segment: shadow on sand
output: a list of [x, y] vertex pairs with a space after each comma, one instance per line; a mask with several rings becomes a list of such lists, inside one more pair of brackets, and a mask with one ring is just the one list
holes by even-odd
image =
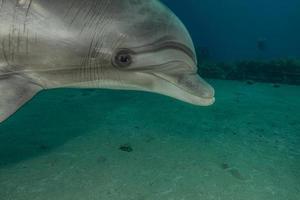
[[56, 89], [58, 90], [45, 91], [40, 93], [31, 101], [24, 106], [14, 115], [0, 125], [0, 168], [18, 163], [18, 162], [42, 155], [62, 145], [73, 138], [80, 136], [95, 128], [99, 129], [99, 126], [105, 126], [105, 117], [107, 113], [117, 108], [117, 104], [112, 103], [112, 99], [122, 100], [130, 98], [124, 93], [117, 93], [112, 91], [100, 90], [87, 90], [65, 89]]

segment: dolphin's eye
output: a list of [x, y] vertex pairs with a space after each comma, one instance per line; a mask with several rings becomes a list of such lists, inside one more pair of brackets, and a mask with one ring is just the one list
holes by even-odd
[[132, 55], [131, 57], [132, 52], [128, 50], [120, 50], [115, 56], [114, 60], [114, 64], [118, 66], [119, 67], [127, 67], [131, 65], [132, 61]]
[[129, 55], [120, 55], [117, 57], [118, 61], [119, 62], [123, 64], [124, 64], [128, 65], [126, 64], [130, 63], [131, 59], [131, 56]]

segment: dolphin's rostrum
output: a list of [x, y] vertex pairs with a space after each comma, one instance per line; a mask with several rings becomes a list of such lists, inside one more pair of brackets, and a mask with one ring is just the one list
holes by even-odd
[[5, 120], [38, 92], [44, 89], [64, 87], [89, 88], [100, 88], [138, 90], [160, 93], [197, 105], [211, 105], [214, 101], [214, 89], [197, 75], [197, 59], [192, 41], [185, 27], [175, 15], [165, 6], [157, 0], [20, 0], [7, 0], [1, 1], [0, 8], [0, 122]]

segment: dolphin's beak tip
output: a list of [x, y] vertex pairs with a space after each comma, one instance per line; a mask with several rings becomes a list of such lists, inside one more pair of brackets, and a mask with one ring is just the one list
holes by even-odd
[[215, 102], [215, 91], [213, 87], [209, 85], [208, 84], [208, 88], [206, 88], [206, 90], [202, 96], [203, 98], [208, 100], [207, 106], [213, 105]]
[[215, 91], [213, 87], [209, 85], [205, 91], [204, 91], [202, 96], [204, 97], [202, 98], [214, 98], [215, 96]]

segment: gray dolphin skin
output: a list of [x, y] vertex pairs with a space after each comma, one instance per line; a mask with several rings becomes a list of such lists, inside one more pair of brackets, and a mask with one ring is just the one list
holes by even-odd
[[157, 0], [0, 0], [0, 122], [4, 121], [41, 90], [56, 88], [100, 88], [134, 90], [138, 90], [158, 93], [172, 97], [192, 104], [206, 106], [214, 103], [214, 89], [197, 75], [197, 60], [193, 44], [189, 34], [185, 27], [177, 17], [167, 7]]

